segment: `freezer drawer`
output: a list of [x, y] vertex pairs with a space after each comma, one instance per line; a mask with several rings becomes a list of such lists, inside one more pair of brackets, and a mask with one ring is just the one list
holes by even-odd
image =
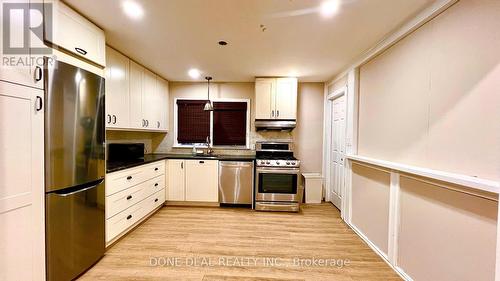
[[253, 192], [254, 166], [254, 162], [219, 161], [219, 197], [220, 203], [235, 204], [252, 204], [253, 200]]
[[105, 234], [104, 181], [100, 181], [81, 188], [72, 188], [46, 194], [46, 248], [47, 270], [47, 280], [72, 280], [90, 267], [95, 263], [103, 256], [105, 247]]

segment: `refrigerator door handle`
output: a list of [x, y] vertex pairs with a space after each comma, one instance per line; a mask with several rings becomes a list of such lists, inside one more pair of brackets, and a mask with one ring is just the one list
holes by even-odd
[[65, 197], [78, 193], [91, 189], [97, 186], [103, 182], [105, 180], [103, 179], [99, 179], [99, 180], [91, 182], [78, 186], [72, 188], [71, 187], [69, 192], [60, 191], [52, 192], [55, 194], [62, 197]]

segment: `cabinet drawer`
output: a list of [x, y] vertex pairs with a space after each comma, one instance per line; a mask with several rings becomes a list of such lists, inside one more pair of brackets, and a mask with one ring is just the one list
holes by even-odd
[[153, 179], [148, 181], [145, 188], [145, 194], [144, 198], [165, 188], [165, 178], [164, 174]]
[[106, 175], [106, 196], [109, 196], [118, 192], [126, 189], [136, 185], [145, 181], [165, 174], [165, 161], [160, 161], [138, 167], [128, 169], [112, 173]]
[[147, 198], [143, 201], [141, 202], [142, 206], [142, 210], [144, 211], [143, 216], [147, 215], [148, 214], [155, 209], [160, 206], [165, 202], [165, 191], [166, 190], [162, 189]]
[[106, 175], [106, 196], [109, 196], [113, 194], [131, 187], [140, 183], [146, 180], [147, 178], [145, 173], [143, 169], [138, 168], [130, 169]]
[[120, 234], [139, 221], [155, 209], [161, 206], [165, 201], [165, 189], [163, 188], [157, 192], [136, 204], [132, 206], [112, 217], [106, 220], [106, 242], [108, 243], [118, 236]]
[[142, 166], [146, 174], [147, 179], [151, 178], [156, 177], [160, 175], [164, 175], [165, 173], [165, 161], [163, 160], [161, 161], [160, 161], [149, 164]]
[[142, 218], [143, 214], [142, 204], [138, 203], [111, 218], [106, 220], [106, 242], [110, 242], [112, 240], [118, 235]]
[[110, 196], [106, 197], [106, 218], [110, 218], [120, 212], [141, 201], [147, 197], [164, 188], [165, 179], [162, 175], [153, 179], [144, 182], [137, 185], [121, 191], [114, 194]]

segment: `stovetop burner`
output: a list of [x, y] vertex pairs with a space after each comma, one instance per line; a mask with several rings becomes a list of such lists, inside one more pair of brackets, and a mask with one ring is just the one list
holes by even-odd
[[298, 168], [300, 165], [300, 161], [295, 158], [293, 154], [293, 146], [291, 142], [282, 141], [278, 142], [256, 142], [256, 161], [257, 167], [262, 167], [285, 168], [283, 169], [292, 168]]

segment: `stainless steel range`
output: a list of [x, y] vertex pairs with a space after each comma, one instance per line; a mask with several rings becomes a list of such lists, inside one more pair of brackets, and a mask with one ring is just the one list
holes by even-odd
[[302, 199], [303, 189], [300, 173], [300, 161], [295, 158], [293, 154], [293, 143], [285, 141], [275, 141], [271, 142], [256, 142], [256, 173], [255, 196], [255, 209], [262, 211], [285, 211], [298, 212], [300, 209], [300, 203]]

